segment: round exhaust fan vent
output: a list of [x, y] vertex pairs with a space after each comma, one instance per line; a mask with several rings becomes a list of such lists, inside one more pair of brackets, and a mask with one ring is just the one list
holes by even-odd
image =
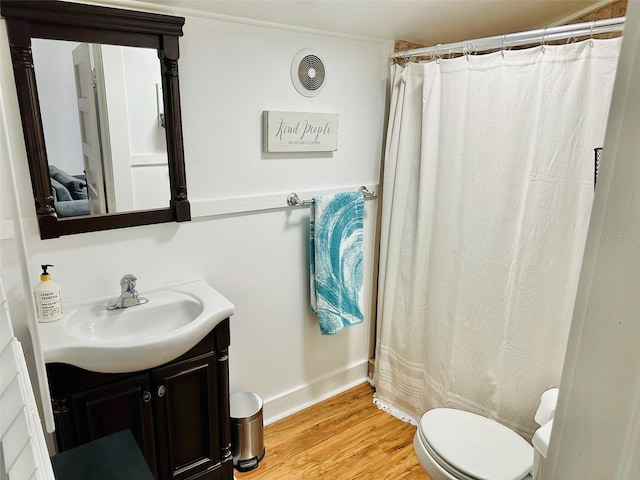
[[309, 49], [305, 49], [297, 53], [293, 60], [291, 67], [291, 74], [292, 82], [296, 90], [302, 95], [308, 97], [317, 95], [324, 85], [326, 78], [326, 72], [324, 64], [320, 57], [314, 51]]

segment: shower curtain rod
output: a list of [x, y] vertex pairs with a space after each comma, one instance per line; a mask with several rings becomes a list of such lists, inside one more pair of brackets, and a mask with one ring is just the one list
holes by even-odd
[[445, 55], [457, 53], [470, 54], [493, 50], [507, 49], [511, 47], [538, 43], [543, 45], [548, 42], [607, 33], [622, 31], [626, 17], [624, 17], [545, 28], [540, 29], [481, 38], [445, 44], [439, 44], [432, 46], [407, 50], [394, 53], [391, 58], [408, 58], [418, 56], [429, 56], [435, 58], [439, 58]]

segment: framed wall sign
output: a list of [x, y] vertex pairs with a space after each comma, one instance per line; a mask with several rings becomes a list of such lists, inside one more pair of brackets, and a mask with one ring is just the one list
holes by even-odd
[[337, 150], [338, 127], [338, 114], [267, 111], [263, 111], [263, 152], [329, 152]]

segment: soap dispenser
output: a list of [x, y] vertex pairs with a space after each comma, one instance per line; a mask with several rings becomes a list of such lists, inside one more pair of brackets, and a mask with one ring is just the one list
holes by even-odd
[[50, 322], [58, 320], [63, 316], [62, 312], [61, 293], [60, 286], [51, 280], [51, 276], [46, 270], [54, 265], [41, 265], [43, 271], [40, 277], [41, 282], [34, 288], [34, 293], [37, 317], [38, 321], [43, 322]]

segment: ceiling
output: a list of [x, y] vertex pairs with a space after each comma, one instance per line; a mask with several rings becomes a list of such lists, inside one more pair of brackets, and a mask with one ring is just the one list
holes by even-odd
[[540, 28], [553, 25], [577, 13], [609, 2], [598, 0], [369, 0], [141, 0], [150, 3], [186, 8], [227, 15], [360, 36], [416, 42], [425, 45], [432, 45]]

